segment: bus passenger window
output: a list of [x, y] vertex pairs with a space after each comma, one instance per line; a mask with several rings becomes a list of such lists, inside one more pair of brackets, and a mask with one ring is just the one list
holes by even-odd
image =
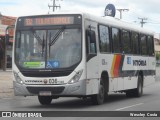
[[120, 33], [118, 28], [112, 28], [112, 34], [113, 48], [113, 52], [116, 53], [120, 53], [121, 51], [120, 38]]
[[139, 54], [139, 49], [140, 45], [139, 44], [138, 33], [134, 32], [131, 33], [132, 49], [132, 54]]
[[143, 55], [147, 55], [148, 54], [147, 47], [147, 39], [146, 35], [142, 35], [142, 33], [140, 38], [141, 42], [141, 54]]
[[128, 31], [124, 30], [122, 30], [122, 37], [123, 51], [125, 53], [131, 53], [131, 49], [130, 38], [130, 33]]
[[101, 25], [99, 25], [99, 42], [100, 52], [104, 53], [109, 52], [110, 52], [110, 47], [109, 34], [109, 28], [105, 26]]
[[149, 56], [153, 56], [154, 54], [154, 46], [153, 37], [152, 36], [148, 36], [148, 42], [147, 40], [148, 44], [148, 52]]

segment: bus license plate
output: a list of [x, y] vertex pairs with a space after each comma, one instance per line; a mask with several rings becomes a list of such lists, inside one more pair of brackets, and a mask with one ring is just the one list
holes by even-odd
[[39, 94], [41, 96], [51, 96], [51, 94], [52, 96], [51, 91], [40, 91]]

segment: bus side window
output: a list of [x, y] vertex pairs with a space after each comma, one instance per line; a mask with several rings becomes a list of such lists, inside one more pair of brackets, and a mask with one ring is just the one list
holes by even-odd
[[141, 34], [140, 38], [141, 42], [140, 41], [141, 45], [141, 54], [143, 55], [147, 55], [148, 54], [147, 43], [147, 36], [142, 34]]
[[123, 49], [123, 53], [130, 54], [131, 53], [131, 49], [130, 36], [130, 32], [125, 30], [122, 30], [121, 34], [122, 32], [122, 39]]
[[147, 40], [148, 44], [148, 51], [149, 53], [148, 52], [149, 56], [154, 56], [154, 44], [153, 37], [152, 36], [148, 36], [148, 42]]
[[132, 45], [132, 54], [133, 54], [137, 55], [140, 54], [140, 50], [139, 39], [139, 34], [135, 32], [132, 32], [131, 35], [131, 39], [132, 43], [131, 41]]
[[99, 25], [99, 44], [100, 52], [102, 53], [106, 53], [111, 51], [111, 45], [110, 47], [111, 42], [110, 44], [110, 38], [109, 34], [110, 30], [109, 32], [109, 27], [103, 25]]
[[88, 60], [97, 55], [96, 42], [96, 37], [95, 32], [91, 30], [87, 30], [86, 33], [86, 46], [87, 56], [87, 60]]
[[113, 52], [116, 53], [121, 53], [121, 49], [120, 36], [120, 32], [118, 28], [112, 28], [112, 36], [113, 48]]

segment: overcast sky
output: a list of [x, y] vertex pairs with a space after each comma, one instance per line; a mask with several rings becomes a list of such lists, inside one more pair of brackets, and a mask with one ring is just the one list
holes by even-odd
[[[59, 5], [60, 3], [61, 7], [61, 11], [84, 11], [89, 13], [94, 14], [97, 16], [103, 16], [104, 14], [104, 10], [107, 4], [111, 3], [114, 4], [117, 9], [122, 8], [129, 9], [129, 11], [127, 12], [123, 12], [123, 16], [122, 20], [125, 21], [135, 24], [140, 27], [140, 19], [137, 18], [147, 18], [146, 22], [148, 23], [144, 24], [144, 28], [150, 29], [156, 33], [160, 33], [160, 0], [56, 0], [56, 4]], [[52, 8], [51, 7], [49, 11], [48, 5], [49, 4], [51, 5], [53, 2], [50, 0], [0, 0], [0, 11], [2, 15], [15, 16], [15, 17], [28, 15], [41, 14], [48, 14], [48, 11], [51, 15], [52, 12]], [[116, 11], [116, 18], [120, 18], [118, 17], [120, 16], [118, 11]], [[58, 8], [56, 11], [60, 11]]]

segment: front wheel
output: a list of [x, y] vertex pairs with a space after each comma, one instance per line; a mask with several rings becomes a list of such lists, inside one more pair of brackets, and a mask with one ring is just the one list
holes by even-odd
[[52, 98], [51, 96], [38, 96], [38, 101], [39, 99], [40, 104], [44, 105], [48, 105], [51, 104]]
[[95, 95], [91, 96], [91, 97], [93, 104], [98, 105], [103, 104], [104, 103], [105, 95], [104, 85], [102, 84], [100, 84], [99, 93]]

